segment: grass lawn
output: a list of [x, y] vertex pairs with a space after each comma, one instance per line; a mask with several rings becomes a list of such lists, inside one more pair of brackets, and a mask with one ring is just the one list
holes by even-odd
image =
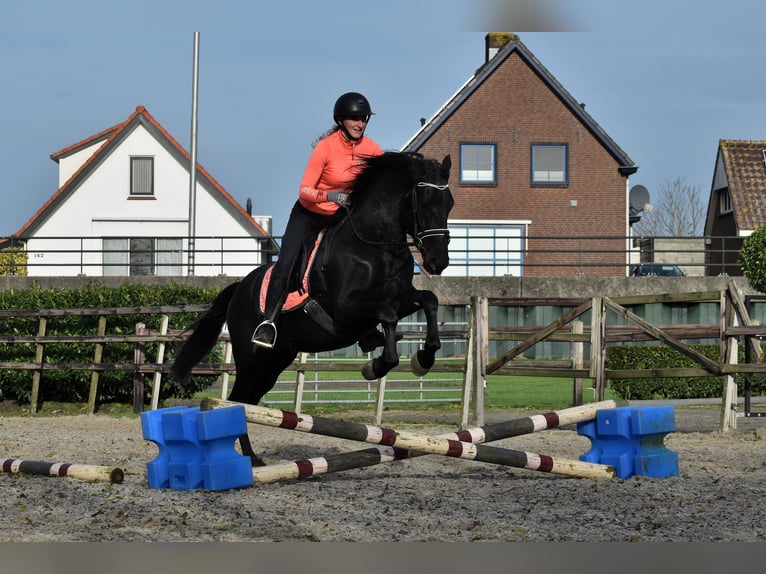
[[[553, 410], [573, 406], [573, 383], [572, 378], [488, 376], [485, 390], [485, 409], [514, 409]], [[357, 373], [325, 373], [319, 373], [319, 384], [315, 387], [314, 380], [305, 382], [303, 412], [337, 412], [346, 409], [366, 408], [375, 403], [377, 387], [376, 381], [367, 383], [360, 381]], [[417, 393], [418, 379], [410, 374], [396, 372], [394, 382], [386, 382], [386, 408], [414, 410], [421, 409], [452, 409], [459, 407], [463, 383], [461, 374], [455, 373], [452, 380], [445, 380], [444, 373], [435, 374], [436, 382], [429, 383], [429, 376], [424, 379], [425, 395]], [[295, 386], [295, 379], [293, 375], [283, 380], [281, 391], [271, 391], [265, 398], [262, 405], [292, 411]], [[588, 379], [583, 379], [583, 399], [585, 403], [594, 402], [595, 394], [590, 388], [593, 382]], [[201, 400], [206, 397], [220, 397], [220, 387], [195, 394], [194, 400]], [[605, 399], [620, 399], [611, 390], [607, 388]], [[314, 388], [321, 388], [321, 403], [316, 402]], [[427, 398], [426, 402], [414, 400], [417, 395]], [[234, 385], [233, 376], [229, 384], [229, 390]], [[428, 389], [429, 385], [440, 390]]]

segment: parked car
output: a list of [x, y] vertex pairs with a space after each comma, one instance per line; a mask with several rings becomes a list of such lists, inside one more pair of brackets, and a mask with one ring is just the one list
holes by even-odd
[[676, 265], [660, 263], [642, 263], [634, 266], [631, 270], [630, 276], [685, 276], [686, 274]]

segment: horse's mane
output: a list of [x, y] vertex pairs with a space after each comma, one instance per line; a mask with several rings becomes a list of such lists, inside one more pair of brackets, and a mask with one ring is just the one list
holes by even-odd
[[356, 193], [363, 192], [371, 186], [374, 181], [384, 173], [392, 173], [408, 180], [415, 180], [423, 170], [422, 164], [427, 161], [422, 154], [411, 152], [405, 152], [387, 151], [380, 155], [370, 157], [365, 159], [365, 165], [349, 187]]

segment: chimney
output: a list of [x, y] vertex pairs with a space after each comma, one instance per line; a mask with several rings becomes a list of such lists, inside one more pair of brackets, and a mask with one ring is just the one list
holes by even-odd
[[490, 32], [485, 37], [485, 63], [495, 56], [497, 52], [507, 44], [510, 43], [517, 43], [520, 41], [518, 36], [516, 34], [508, 32]]

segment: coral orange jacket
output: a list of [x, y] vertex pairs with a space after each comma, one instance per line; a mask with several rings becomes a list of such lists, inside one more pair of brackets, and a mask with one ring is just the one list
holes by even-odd
[[304, 208], [319, 214], [330, 215], [336, 212], [339, 206], [327, 200], [327, 191], [347, 191], [350, 184], [358, 173], [365, 158], [382, 154], [382, 149], [375, 141], [365, 136], [357, 141], [349, 141], [338, 130], [317, 142], [311, 155], [300, 184], [298, 200]]

